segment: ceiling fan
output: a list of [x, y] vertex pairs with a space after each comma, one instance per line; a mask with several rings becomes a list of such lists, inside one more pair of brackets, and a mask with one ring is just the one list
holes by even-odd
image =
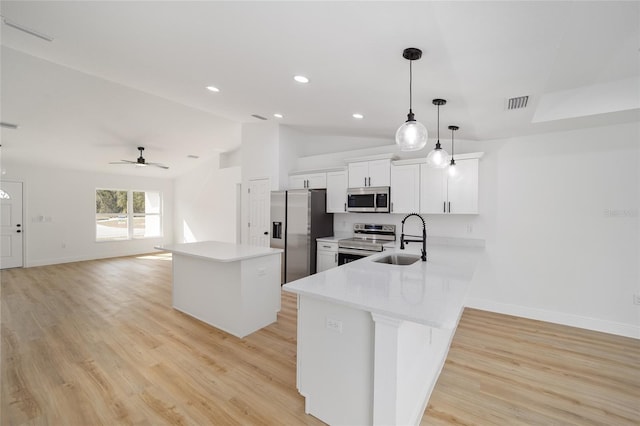
[[136, 161], [123, 160], [116, 162], [110, 162], [110, 164], [132, 164], [138, 166], [153, 166], [165, 169], [169, 169], [169, 167], [159, 163], [147, 162], [143, 156], [144, 147], [139, 147], [137, 148], [140, 152], [140, 156], [139, 156]]

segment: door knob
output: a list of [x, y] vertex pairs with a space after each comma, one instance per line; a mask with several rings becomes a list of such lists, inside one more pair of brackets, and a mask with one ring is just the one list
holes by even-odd
[[17, 230], [17, 233], [21, 233], [21, 230]]
[[269, 235], [268, 231], [266, 231], [265, 230], [264, 235]]
[[20, 224], [15, 225], [18, 227], [19, 227], [22, 225]]

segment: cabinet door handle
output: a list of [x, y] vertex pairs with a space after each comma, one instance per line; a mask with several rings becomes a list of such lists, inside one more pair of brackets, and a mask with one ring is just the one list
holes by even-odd
[[345, 202], [344, 204], [344, 209], [345, 213], [347, 211], [347, 207]]
[[450, 214], [451, 210], [451, 204], [452, 203], [448, 202], [448, 211]]
[[390, 212], [393, 212], [393, 202], [391, 202], [390, 205]]
[[368, 181], [368, 186], [371, 186], [371, 179], [369, 176]]
[[338, 253], [335, 253], [334, 258], [334, 263], [337, 263], [338, 261]]
[[446, 202], [443, 202], [443, 213], [446, 213]]
[[367, 179], [365, 176], [364, 181], [364, 185], [366, 188], [367, 184]]

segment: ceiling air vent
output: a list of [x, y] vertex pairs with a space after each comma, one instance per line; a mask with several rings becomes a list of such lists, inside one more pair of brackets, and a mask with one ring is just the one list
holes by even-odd
[[252, 114], [251, 116], [258, 119], [262, 120], [266, 120], [268, 119], [264, 117], [257, 114]]
[[518, 97], [510, 98], [508, 100], [507, 106], [507, 110], [512, 110], [517, 109], [526, 108], [528, 101], [529, 96], [522, 96]]

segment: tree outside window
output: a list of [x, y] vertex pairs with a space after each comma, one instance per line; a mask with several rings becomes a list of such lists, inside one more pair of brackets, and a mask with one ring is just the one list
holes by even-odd
[[134, 238], [157, 237], [162, 236], [161, 205], [161, 193], [156, 191], [136, 191], [96, 189], [96, 241], [124, 240]]

